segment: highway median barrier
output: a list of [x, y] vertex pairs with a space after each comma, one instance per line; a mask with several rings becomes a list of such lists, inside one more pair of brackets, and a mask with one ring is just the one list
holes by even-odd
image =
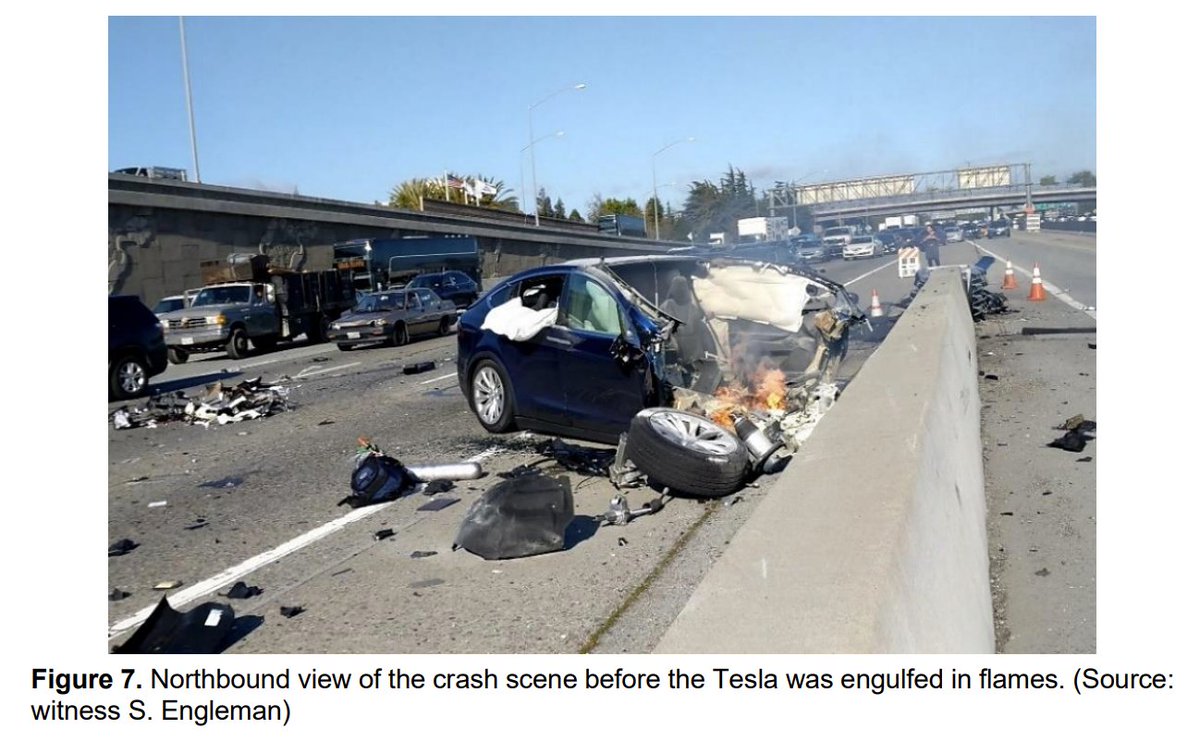
[[974, 327], [959, 269], [936, 269], [883, 343], [868, 360], [706, 576], [656, 647], [655, 653], [990, 653], [994, 651]]

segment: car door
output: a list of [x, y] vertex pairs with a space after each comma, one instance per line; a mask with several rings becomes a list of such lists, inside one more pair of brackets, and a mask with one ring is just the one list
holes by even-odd
[[571, 425], [616, 435], [628, 429], [630, 419], [643, 408], [644, 386], [647, 380], [644, 363], [623, 366], [612, 354], [614, 342], [622, 335], [636, 343], [636, 336], [620, 302], [609, 289], [596, 280], [582, 273], [574, 273], [569, 276], [558, 324], [547, 330], [545, 340], [558, 348], [559, 379], [563, 395], [563, 408]]

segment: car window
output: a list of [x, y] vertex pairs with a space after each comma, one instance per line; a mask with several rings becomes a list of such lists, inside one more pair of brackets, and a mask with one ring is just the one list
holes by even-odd
[[487, 297], [487, 305], [492, 308], [499, 306], [513, 298], [517, 286], [515, 282], [510, 283], [499, 286]]
[[433, 306], [439, 300], [438, 296], [428, 289], [417, 289], [417, 294], [421, 301], [427, 306]]
[[580, 275], [576, 274], [571, 276], [568, 288], [565, 323], [568, 328], [587, 331], [615, 337], [621, 334], [620, 310], [615, 297], [595, 281]]
[[528, 308], [536, 310], [557, 307], [563, 290], [564, 279], [562, 275], [553, 275], [527, 279], [521, 282], [517, 294], [521, 299], [522, 305]]

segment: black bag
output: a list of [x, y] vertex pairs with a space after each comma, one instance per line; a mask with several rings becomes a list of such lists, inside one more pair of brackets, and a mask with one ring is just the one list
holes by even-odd
[[355, 508], [392, 500], [410, 493], [418, 482], [398, 460], [386, 455], [365, 455], [353, 473], [351, 479], [352, 493], [339, 502]]

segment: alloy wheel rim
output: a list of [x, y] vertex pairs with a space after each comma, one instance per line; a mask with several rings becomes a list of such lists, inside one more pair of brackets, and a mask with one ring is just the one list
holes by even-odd
[[474, 395], [475, 407], [481, 418], [488, 424], [496, 424], [502, 416], [504, 405], [504, 387], [498, 373], [490, 367], [486, 367], [477, 372], [474, 384]]
[[146, 380], [145, 374], [141, 366], [136, 363], [128, 362], [122, 365], [119, 372], [119, 382], [123, 390], [127, 393], [134, 393], [140, 390], [143, 386]]
[[707, 419], [678, 413], [669, 409], [652, 413], [649, 417], [649, 424], [664, 437], [683, 447], [705, 453], [716, 455], [727, 455], [736, 451], [737, 442], [733, 435], [723, 428]]

